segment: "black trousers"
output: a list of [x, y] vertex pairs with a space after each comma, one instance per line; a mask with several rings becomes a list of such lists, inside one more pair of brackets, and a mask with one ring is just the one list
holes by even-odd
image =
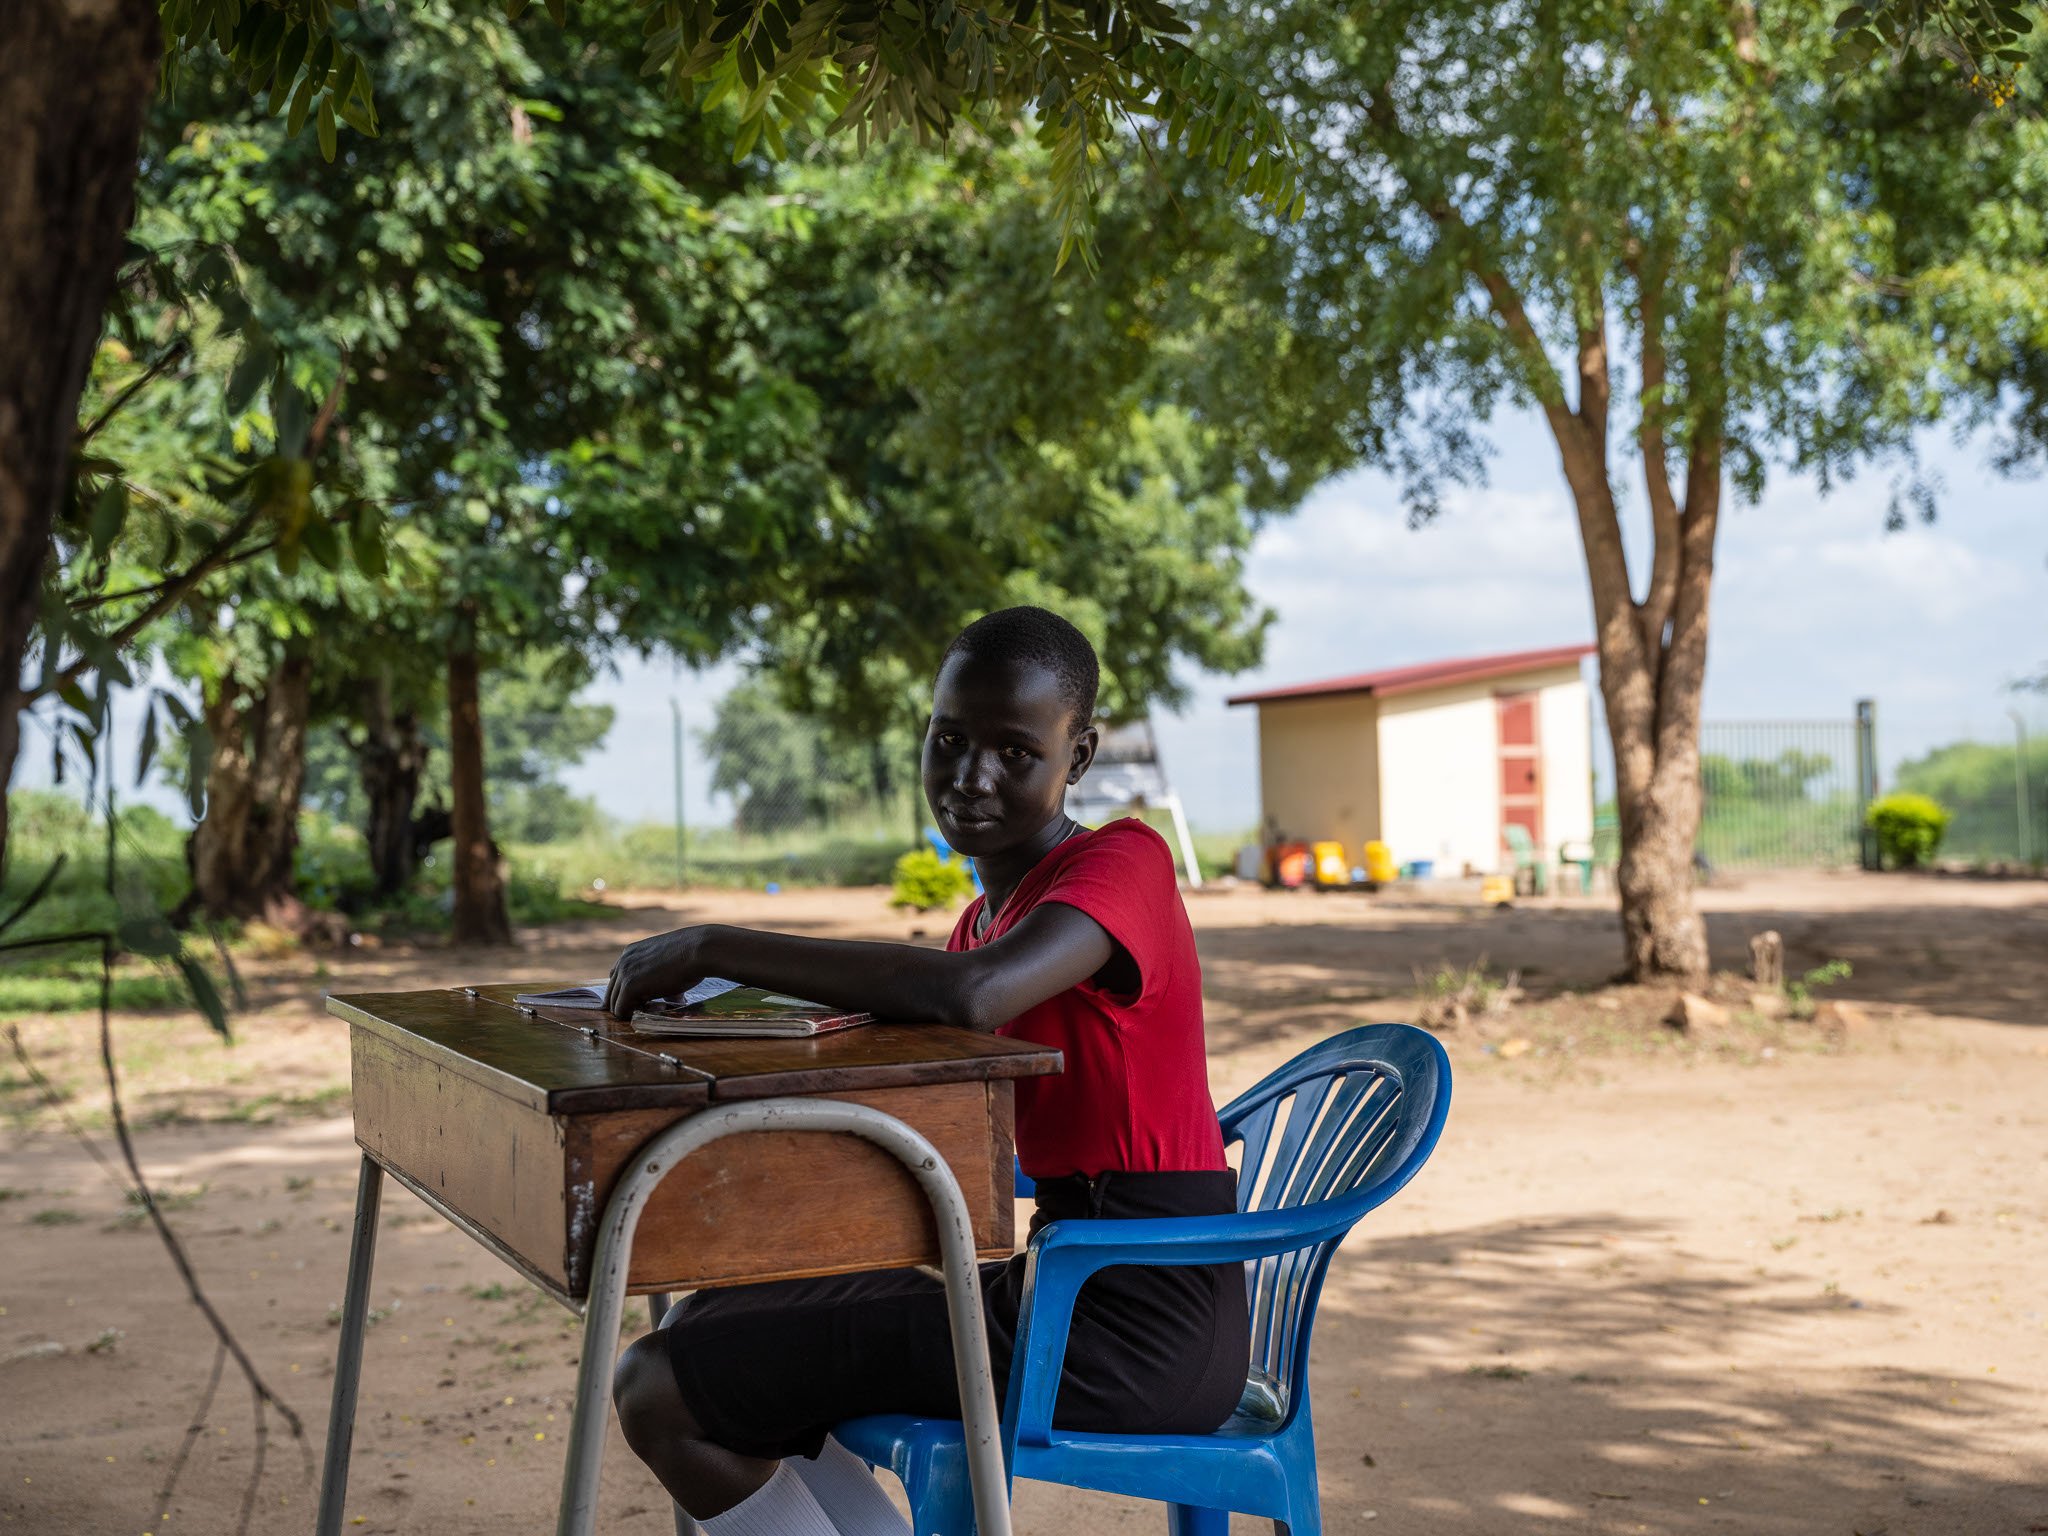
[[[732, 1451], [761, 1457], [814, 1456], [831, 1428], [847, 1419], [883, 1412], [957, 1418], [960, 1414], [943, 1289], [935, 1279], [911, 1269], [704, 1291], [687, 1298], [678, 1320], [663, 1331], [680, 1392], [709, 1438]], [[1230, 1417], [1245, 1384], [1250, 1347], [1243, 1268], [1231, 1265], [1189, 1267], [1118, 1266], [1100, 1271], [1079, 1292], [1053, 1417], [1058, 1427], [1097, 1432], [1205, 1434]], [[1052, 1220], [1214, 1215], [1235, 1211], [1235, 1174], [1227, 1172], [1109, 1173], [1040, 1182], [1032, 1231]], [[981, 1287], [999, 1403], [1005, 1390], [1022, 1289], [1024, 1255], [981, 1268]]]

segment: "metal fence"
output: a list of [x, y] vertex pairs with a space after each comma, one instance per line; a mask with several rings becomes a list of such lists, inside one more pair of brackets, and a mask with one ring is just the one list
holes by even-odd
[[[902, 730], [849, 744], [773, 707], [708, 704], [690, 711], [661, 698], [573, 726], [561, 715], [485, 722], [494, 832], [518, 871], [563, 891], [884, 884], [901, 854], [922, 845], [927, 817], [916, 780], [916, 741]], [[1887, 722], [1866, 707], [1860, 718], [1800, 721], [1707, 721], [1701, 731], [1702, 821], [1697, 850], [1713, 868], [1852, 867], [1872, 859], [1863, 817], [1874, 795], [1897, 790], [1929, 794], [1953, 817], [1939, 856], [1942, 862], [1981, 867], [2028, 867], [2048, 862], [2048, 699], [2021, 696], [2009, 738], [1961, 741], [1916, 722]], [[1612, 803], [1596, 817], [1596, 859], [1611, 865], [1618, 852]], [[1907, 756], [1890, 752], [1879, 772], [1880, 727], [1903, 742], [1948, 742]], [[1197, 837], [1203, 862], [1226, 867], [1233, 838]]]
[[[2048, 863], [2048, 701], [2024, 696], [2007, 714], [2013, 730], [2001, 741], [1966, 732], [1958, 739], [1918, 722], [1891, 722], [1884, 729], [1899, 740], [1945, 743], [1898, 758], [1880, 774], [1880, 717], [1872, 705], [1859, 706], [1857, 717], [1831, 721], [1703, 722], [1701, 733], [1702, 819], [1697, 849], [1710, 866], [1721, 869], [1874, 866], [1877, 852], [1865, 829], [1865, 811], [1876, 796], [1894, 792], [1925, 794], [1951, 816], [1937, 858], [1941, 865], [1988, 869], [2038, 869]], [[1596, 859], [1611, 863], [1618, 855], [1618, 836], [1611, 802], [1596, 819]]]
[[1868, 761], [1868, 746], [1859, 757], [1859, 723], [1847, 721], [1704, 722], [1701, 730], [1702, 820], [1697, 850], [1715, 868], [1850, 866], [1861, 862], [1865, 783], [1860, 764]]
[[[2022, 694], [2006, 715], [2010, 733], [1949, 741], [1901, 761], [1884, 788], [1928, 795], [1951, 815], [1938, 855], [1940, 862], [1984, 868], [2039, 868], [2048, 863], [2048, 700]], [[1915, 731], [1916, 740], [1941, 740], [1940, 732]]]
[[[536, 782], [520, 783], [493, 772], [494, 831], [518, 867], [556, 881], [564, 890], [887, 884], [896, 858], [921, 843], [924, 817], [912, 747], [895, 739], [849, 745], [777, 710], [720, 711], [698, 722], [677, 711], [620, 713], [601, 740]], [[537, 738], [548, 722], [535, 721], [526, 733]]]

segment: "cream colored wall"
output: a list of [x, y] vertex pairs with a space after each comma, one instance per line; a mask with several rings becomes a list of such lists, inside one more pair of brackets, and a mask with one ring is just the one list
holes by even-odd
[[1589, 701], [1577, 663], [1540, 671], [1380, 699], [1378, 739], [1383, 834], [1398, 862], [1430, 858], [1438, 875], [1458, 875], [1467, 864], [1483, 873], [1506, 868], [1500, 849], [1500, 780], [1497, 695], [1508, 691], [1537, 693], [1546, 859], [1553, 857], [1559, 842], [1590, 838], [1593, 814], [1590, 773]]
[[1375, 701], [1368, 695], [1359, 694], [1264, 703], [1259, 706], [1261, 793], [1264, 814], [1285, 838], [1303, 841], [1340, 839], [1353, 863], [1361, 860], [1363, 844], [1379, 835], [1379, 809], [1375, 751]]
[[1538, 703], [1543, 783], [1544, 856], [1553, 860], [1561, 844], [1572, 842], [1591, 844], [1594, 813], [1590, 701], [1587, 686], [1575, 667], [1566, 676], [1541, 684]]
[[1493, 684], [1481, 682], [1390, 697], [1379, 701], [1378, 742], [1382, 835], [1396, 861], [1431, 860], [1438, 875], [1458, 875], [1466, 864], [1489, 873], [1499, 864], [1499, 783], [1497, 726]]

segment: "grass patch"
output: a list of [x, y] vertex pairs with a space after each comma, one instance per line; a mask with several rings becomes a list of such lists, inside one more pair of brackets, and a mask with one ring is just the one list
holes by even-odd
[[[0, 1019], [37, 1015], [97, 1011], [100, 1000], [100, 970], [96, 959], [89, 962], [62, 961], [39, 974], [0, 969]], [[110, 992], [111, 1008], [121, 1012], [159, 1012], [191, 1008], [191, 996], [182, 980], [150, 968], [118, 967]]]
[[1517, 973], [1502, 978], [1491, 975], [1486, 957], [1481, 955], [1469, 968], [1442, 963], [1429, 976], [1417, 971], [1418, 1021], [1424, 1028], [1439, 1029], [1464, 1026], [1473, 1020], [1503, 1013], [1523, 996]]
[[349, 1086], [338, 1082], [305, 1093], [269, 1093], [198, 1112], [178, 1103], [152, 1109], [142, 1122], [153, 1128], [202, 1124], [270, 1125], [286, 1119], [330, 1116], [349, 1105]]
[[54, 1227], [80, 1224], [84, 1219], [79, 1213], [63, 1208], [47, 1208], [36, 1212], [30, 1218], [31, 1224], [41, 1227]]

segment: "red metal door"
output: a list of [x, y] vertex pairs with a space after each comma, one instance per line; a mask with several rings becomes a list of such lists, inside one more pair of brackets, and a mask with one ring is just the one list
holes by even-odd
[[[1540, 739], [1537, 695], [1533, 693], [1497, 695], [1501, 812], [1502, 828], [1515, 824], [1524, 828], [1540, 858], [1544, 847]], [[1502, 833], [1503, 854], [1507, 852], [1506, 836]]]

